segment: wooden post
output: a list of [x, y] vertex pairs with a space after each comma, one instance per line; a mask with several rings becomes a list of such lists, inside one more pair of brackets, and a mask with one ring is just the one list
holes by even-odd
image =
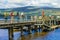
[[9, 27], [11, 28], [8, 28], [9, 40], [13, 40], [13, 27]]
[[39, 32], [41, 28], [41, 25], [39, 25]]
[[23, 36], [23, 26], [21, 26], [21, 36]]
[[50, 21], [50, 27], [51, 25], [51, 19]]
[[38, 30], [36, 29], [38, 29], [36, 24], [35, 26], [35, 30], [37, 33]]
[[26, 16], [26, 22], [27, 20], [27, 14]]
[[28, 25], [28, 34], [31, 34], [31, 25]]
[[54, 20], [54, 25], [56, 25], [56, 20]]

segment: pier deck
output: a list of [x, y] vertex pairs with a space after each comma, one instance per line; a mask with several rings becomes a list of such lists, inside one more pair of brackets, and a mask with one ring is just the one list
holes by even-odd
[[41, 26], [39, 27], [41, 30], [41, 27], [44, 27], [42, 29], [44, 29], [45, 27], [43, 26], [46, 26], [47, 29], [47, 27], [51, 27], [49, 28], [53, 29], [59, 26], [60, 25], [56, 26], [58, 25], [54, 26], [52, 26], [46, 25], [46, 24], [42, 22], [42, 24], [39, 23], [42, 21], [18, 21], [20, 22], [16, 21], [10, 21], [4, 22], [6, 21], [2, 20], [0, 22], [0, 29], [8, 29], [9, 39], [9, 40], [13, 40], [13, 29], [15, 28], [19, 28], [19, 29], [21, 33], [22, 36], [23, 34], [23, 28], [26, 27], [28, 28], [28, 32], [30, 35], [32, 27], [30, 26], [33, 26], [35, 31], [37, 32], [38, 26]]

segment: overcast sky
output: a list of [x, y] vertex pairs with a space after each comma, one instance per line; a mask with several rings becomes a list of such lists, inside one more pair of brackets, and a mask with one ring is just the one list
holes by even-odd
[[11, 8], [18, 7], [31, 6], [38, 6], [39, 7], [44, 6], [48, 6], [58, 8], [60, 8], [60, 0], [0, 0], [0, 8]]

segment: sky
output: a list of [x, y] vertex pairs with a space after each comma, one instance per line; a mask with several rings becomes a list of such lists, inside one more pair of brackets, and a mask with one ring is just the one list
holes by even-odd
[[0, 9], [3, 8], [13, 8], [18, 7], [31, 6], [35, 6], [40, 7], [45, 6], [57, 8], [60, 8], [60, 0], [0, 0]]

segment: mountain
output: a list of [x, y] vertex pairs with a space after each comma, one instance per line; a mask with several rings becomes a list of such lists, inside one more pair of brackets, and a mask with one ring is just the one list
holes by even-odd
[[1, 9], [0, 10], [5, 11], [15, 11], [26, 12], [36, 11], [40, 9], [49, 9], [51, 7], [40, 7], [30, 6], [27, 6], [23, 7], [13, 8]]
[[58, 10], [56, 9], [60, 10], [60, 8], [56, 8], [45, 6], [40, 7], [34, 6], [27, 6], [23, 7], [13, 8], [1, 9], [0, 10], [3, 11], [14, 11], [25, 12], [32, 12], [42, 9], [47, 10], [45, 9], [49, 9], [56, 10], [54, 9]]
[[[54, 15], [55, 13], [57, 14], [57, 12], [60, 12], [60, 8], [47, 7], [47, 6], [43, 6], [43, 7], [36, 7], [36, 6], [25, 6], [25, 7], [18, 7], [18, 8], [7, 8], [7, 9], [0, 9], [0, 11], [3, 11], [4, 12], [4, 11], [17, 11], [17, 12], [23, 12], [26, 13], [28, 15], [32, 14], [32, 15], [41, 15], [42, 14], [42, 8], [45, 11], [46, 15], [50, 15], [50, 14], [53, 14]], [[2, 13], [0, 13], [1, 15]], [[47, 11], [46, 11], [47, 10]], [[60, 14], [60, 13], [59, 14]]]
[[33, 6], [27, 6], [25, 7], [13, 8], [12, 11], [16, 11], [25, 12], [29, 12], [38, 10], [40, 8], [36, 8]]

